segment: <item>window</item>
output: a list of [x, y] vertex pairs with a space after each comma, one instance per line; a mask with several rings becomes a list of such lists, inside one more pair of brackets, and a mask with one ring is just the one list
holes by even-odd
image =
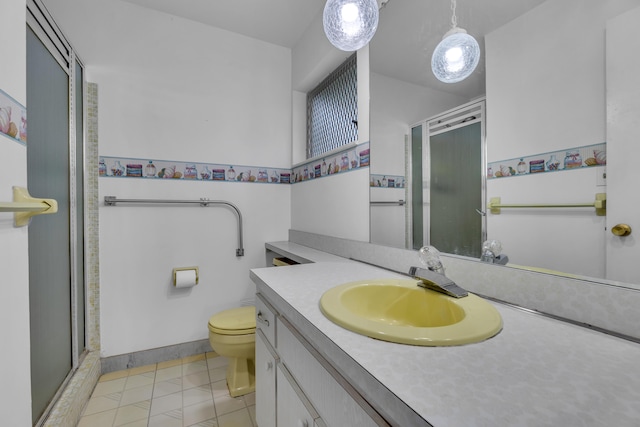
[[354, 54], [327, 77], [324, 81], [308, 94], [307, 101], [307, 158], [312, 158], [333, 150], [341, 146], [357, 140], [358, 136], [357, 115], [357, 68], [356, 55]]

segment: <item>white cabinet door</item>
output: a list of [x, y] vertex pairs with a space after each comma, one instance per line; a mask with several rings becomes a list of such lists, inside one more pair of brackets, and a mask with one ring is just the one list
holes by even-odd
[[283, 365], [279, 364], [277, 370], [277, 418], [279, 427], [314, 427], [314, 419], [318, 417], [312, 406], [290, 374]]
[[[640, 270], [636, 267], [640, 257], [640, 196], [637, 187], [640, 182], [640, 168], [637, 162], [640, 157], [640, 55], [640, 7], [609, 20], [606, 27], [606, 57], [607, 119], [607, 227], [606, 279], [640, 284]], [[612, 234], [613, 227], [624, 223], [631, 227], [632, 234], [623, 237]]]
[[256, 356], [255, 362], [256, 386], [256, 419], [259, 427], [276, 427], [276, 359], [272, 353], [269, 344], [261, 331], [257, 329], [255, 346]]

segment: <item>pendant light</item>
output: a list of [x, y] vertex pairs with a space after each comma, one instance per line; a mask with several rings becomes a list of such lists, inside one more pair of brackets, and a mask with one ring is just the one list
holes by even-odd
[[359, 49], [368, 44], [375, 34], [378, 24], [379, 14], [378, 5], [376, 0], [327, 0], [323, 14], [323, 24], [325, 33], [330, 43], [342, 51], [354, 51]]
[[478, 65], [480, 57], [480, 49], [476, 40], [463, 29], [457, 27], [456, 8], [456, 0], [451, 0], [452, 18], [451, 22], [452, 28], [446, 33], [441, 41], [433, 52], [431, 64], [434, 75], [441, 81], [447, 83], [454, 83], [462, 81], [470, 75]]

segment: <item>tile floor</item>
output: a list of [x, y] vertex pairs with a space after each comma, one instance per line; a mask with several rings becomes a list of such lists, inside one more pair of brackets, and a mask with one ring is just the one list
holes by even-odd
[[101, 377], [82, 415], [78, 427], [113, 427], [117, 426], [138, 427], [183, 427], [192, 426], [215, 427], [256, 427], [255, 414], [255, 393], [235, 398], [230, 396], [226, 384], [226, 372], [227, 360], [213, 352], [190, 357], [106, 374]]

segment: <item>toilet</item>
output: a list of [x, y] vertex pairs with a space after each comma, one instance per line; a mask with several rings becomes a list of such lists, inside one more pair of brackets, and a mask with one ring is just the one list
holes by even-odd
[[226, 375], [228, 388], [231, 396], [235, 397], [255, 392], [255, 346], [256, 312], [254, 306], [247, 306], [223, 311], [211, 316], [208, 324], [210, 345], [215, 352], [221, 356], [228, 358], [229, 362]]

